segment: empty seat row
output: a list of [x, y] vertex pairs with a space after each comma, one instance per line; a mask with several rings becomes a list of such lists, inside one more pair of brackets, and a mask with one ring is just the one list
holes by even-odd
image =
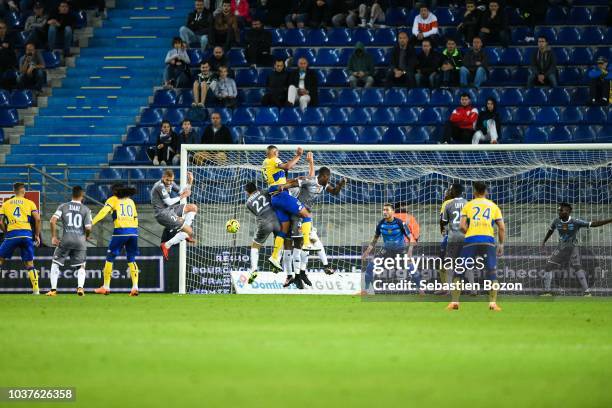
[[[132, 169], [107, 168], [100, 171], [98, 178], [100, 180], [107, 180], [112, 181], [121, 180], [125, 180], [129, 183], [132, 180], [159, 180], [162, 176], [163, 172], [163, 168], [145, 169], [140, 169], [136, 168]], [[175, 170], [175, 176], [178, 180], [180, 176], [180, 170]]]
[[[7, 24], [9, 28], [17, 30], [23, 30], [25, 27], [25, 23], [29, 15], [25, 13], [21, 13], [13, 11], [9, 11], [4, 15], [4, 19]], [[85, 27], [87, 24], [87, 15], [85, 11], [73, 11], [72, 13], [76, 20], [76, 28], [79, 29]]]
[[19, 115], [16, 108], [0, 108], [0, 127], [8, 127], [17, 126], [19, 123]]
[[12, 108], [23, 109], [32, 106], [34, 102], [32, 92], [31, 90], [14, 90], [11, 92], [4, 90], [0, 89], [0, 107], [5, 108]]

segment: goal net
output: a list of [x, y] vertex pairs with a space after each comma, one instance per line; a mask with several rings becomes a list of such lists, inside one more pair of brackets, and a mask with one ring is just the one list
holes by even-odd
[[[557, 213], [559, 203], [568, 201], [573, 207], [572, 217], [590, 221], [612, 217], [612, 146], [591, 144], [587, 145], [527, 145], [447, 146], [319, 145], [304, 145], [305, 152], [314, 152], [315, 170], [322, 166], [330, 167], [332, 186], [345, 177], [348, 183], [337, 197], [324, 192], [312, 208], [313, 222], [333, 268], [342, 273], [361, 273], [363, 245], [372, 239], [377, 222], [381, 219], [383, 203], [392, 203], [401, 215], [415, 218], [420, 233], [414, 255], [438, 256], [440, 242], [439, 211], [449, 185], [454, 182], [463, 183], [468, 201], [472, 196], [472, 181], [486, 181], [490, 197], [502, 210], [507, 232], [505, 255], [498, 260], [497, 273], [500, 282], [522, 282], [525, 294], [539, 294], [543, 289], [543, 275], [546, 261], [558, 243], [557, 231], [542, 251], [540, 244]], [[181, 175], [184, 184], [187, 170], [192, 172], [196, 180], [189, 201], [198, 205], [199, 211], [194, 226], [198, 244], [181, 246], [180, 293], [228, 293], [232, 292], [230, 271], [247, 271], [249, 267], [249, 250], [256, 228], [255, 218], [246, 208], [245, 182], [254, 181], [261, 190], [266, 188], [261, 171], [266, 145], [185, 145], [182, 152]], [[599, 228], [581, 229], [579, 234], [582, 262], [592, 294], [609, 295], [612, 264], [612, 226], [608, 225]], [[579, 294], [581, 288], [572, 268], [563, 268], [554, 275], [552, 289], [559, 294]], [[273, 245], [273, 238], [269, 238], [259, 257], [259, 271], [271, 270], [267, 260]], [[280, 157], [284, 162], [292, 158], [297, 146], [279, 145]], [[307, 174], [305, 156], [289, 174], [289, 179]], [[236, 235], [226, 232], [225, 226], [228, 219], [237, 219], [242, 227]], [[208, 160], [198, 165], [187, 158], [204, 151]], [[322, 272], [322, 265], [312, 256], [308, 272]], [[423, 270], [422, 279], [433, 280], [438, 278], [438, 271]]]

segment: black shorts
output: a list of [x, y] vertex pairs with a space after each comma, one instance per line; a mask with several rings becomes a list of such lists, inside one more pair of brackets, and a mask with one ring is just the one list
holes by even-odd
[[581, 253], [579, 246], [572, 246], [570, 247], [557, 247], [553, 252], [551, 256], [548, 260], [548, 264], [553, 264], [560, 267], [565, 267], [570, 266], [574, 268], [581, 268], [582, 264]]

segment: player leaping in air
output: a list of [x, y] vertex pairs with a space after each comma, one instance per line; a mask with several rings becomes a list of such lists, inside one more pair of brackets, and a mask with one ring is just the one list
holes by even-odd
[[586, 274], [581, 262], [581, 258], [580, 247], [576, 245], [578, 238], [578, 233], [581, 228], [599, 227], [607, 224], [612, 223], [612, 218], [605, 220], [593, 221], [589, 222], [579, 219], [571, 217], [572, 207], [569, 203], [560, 203], [558, 210], [558, 218], [554, 219], [541, 244], [543, 250], [546, 243], [556, 230], [559, 236], [559, 243], [548, 260], [545, 268], [544, 281], [544, 295], [551, 296], [551, 284], [553, 277], [553, 272], [563, 267], [570, 266], [574, 269], [585, 296], [591, 296], [586, 277]]
[[[474, 199], [465, 204], [461, 212], [460, 228], [465, 234], [464, 246], [461, 251], [460, 258], [465, 259], [471, 258], [475, 261], [479, 256], [484, 259], [488, 279], [495, 283], [497, 282], [496, 269], [497, 256], [502, 256], [505, 237], [505, 226], [501, 211], [495, 203], [487, 198], [487, 185], [483, 182], [474, 182], [473, 187]], [[452, 290], [452, 302], [447, 306], [447, 310], [458, 310], [461, 290]], [[489, 295], [489, 310], [501, 311], [500, 307], [496, 304], [497, 290], [491, 289]], [[462, 277], [462, 273], [458, 273], [455, 269], [454, 276], [454, 282], [458, 284]], [[494, 225], [497, 225], [498, 241], [496, 249]]]
[[93, 219], [92, 223], [94, 226], [111, 212], [114, 223], [114, 227], [113, 234], [109, 243], [106, 260], [103, 271], [104, 282], [100, 288], [95, 289], [95, 293], [100, 294], [109, 295], [114, 260], [121, 252], [125, 246], [126, 256], [132, 281], [132, 288], [129, 296], [138, 296], [138, 280], [139, 270], [134, 258], [139, 255], [138, 242], [138, 216], [136, 206], [134, 202], [130, 197], [136, 193], [136, 189], [132, 187], [128, 187], [121, 184], [115, 184], [112, 188], [113, 196], [107, 199], [104, 206]]
[[178, 185], [174, 182], [174, 172], [170, 169], [166, 169], [161, 179], [155, 183], [151, 191], [151, 203], [154, 209], [155, 218], [158, 223], [174, 233], [174, 236], [166, 242], [162, 242], [160, 246], [164, 258], [168, 261], [169, 250], [172, 246], [178, 244], [182, 241], [194, 242], [192, 224], [198, 209], [195, 204], [180, 204], [181, 199], [189, 197], [191, 193], [191, 186], [194, 180], [191, 172], [187, 172], [187, 185], [180, 189]]
[[[330, 169], [326, 167], [321, 167], [315, 177], [314, 155], [310, 151], [306, 157], [309, 167], [309, 171], [308, 176], [289, 180], [279, 188], [283, 190], [288, 189], [291, 195], [297, 198], [310, 212], [318, 197], [326, 191], [333, 195], [338, 195], [346, 183], [346, 179], [342, 178], [337, 185], [333, 186], [329, 184], [331, 173]], [[303, 226], [298, 215], [293, 215], [291, 219], [291, 238], [294, 240], [292, 258], [294, 271], [300, 271], [299, 276], [302, 281], [311, 287], [310, 281], [306, 275], [309, 252], [300, 249], [304, 235]], [[313, 226], [310, 233], [310, 240], [327, 274], [333, 274], [333, 270], [329, 265], [324, 247], [319, 237], [315, 228]]]
[[[303, 250], [313, 250], [314, 248], [310, 240], [310, 235], [312, 224], [311, 214], [298, 199], [290, 195], [287, 190], [280, 190], [279, 187], [287, 182], [286, 172], [292, 169], [299, 161], [303, 153], [303, 148], [298, 148], [295, 155], [290, 161], [283, 163], [278, 156], [279, 152], [276, 146], [270, 145], [266, 151], [266, 157], [262, 164], [262, 169], [264, 178], [268, 185], [268, 190], [271, 196], [271, 203], [276, 212], [277, 217], [281, 225], [281, 230], [275, 239], [275, 244], [273, 253], [269, 260], [277, 269], [283, 269], [287, 275], [288, 279], [292, 280], [293, 276], [291, 251], [292, 249], [292, 244], [289, 238], [290, 221], [292, 215], [298, 215], [301, 219], [303, 224], [304, 240]], [[284, 250], [282, 259], [283, 263], [282, 267], [277, 260], [284, 243]]]
[[[57, 296], [57, 285], [60, 272], [60, 267], [65, 267], [67, 260], [71, 261], [70, 266], [74, 268], [78, 267], [77, 274], [77, 293], [80, 297], [84, 295], [85, 269], [87, 250], [87, 239], [91, 233], [92, 225], [92, 219], [91, 210], [82, 203], [84, 196], [84, 191], [79, 185], [72, 188], [72, 201], [61, 204], [51, 218], [50, 222], [52, 241], [52, 245], [56, 247], [53, 257], [50, 274], [51, 289], [46, 296]], [[61, 221], [63, 229], [61, 240], [57, 237], [57, 229], [56, 225], [58, 220]]]
[[34, 295], [39, 295], [39, 275], [34, 266], [34, 247], [40, 244], [41, 219], [35, 203], [25, 197], [25, 184], [18, 182], [13, 185], [14, 197], [5, 201], [0, 208], [0, 229], [4, 232], [5, 236], [4, 240], [0, 246], [0, 266], [4, 264], [5, 260], [10, 259], [15, 249], [19, 247], [21, 258], [28, 272]]

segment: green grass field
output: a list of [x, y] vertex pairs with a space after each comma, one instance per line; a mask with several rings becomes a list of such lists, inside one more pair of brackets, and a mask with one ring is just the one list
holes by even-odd
[[[229, 407], [244, 406], [279, 407], [377, 407], [400, 406], [433, 407], [612, 407], [612, 393], [609, 388], [612, 375], [612, 301], [529, 302], [500, 302], [504, 310], [500, 313], [489, 312], [486, 303], [463, 303], [460, 312], [444, 311], [445, 302], [363, 302], [359, 297], [287, 296], [206, 296], [144, 295], [134, 299], [118, 293], [108, 297], [88, 295], [84, 298], [63, 294], [55, 298], [12, 295], [0, 296], [0, 386], [76, 386], [77, 401], [66, 406], [99, 407], [139, 406], [154, 407]], [[14, 406], [58, 406], [44, 403], [20, 403]]]

